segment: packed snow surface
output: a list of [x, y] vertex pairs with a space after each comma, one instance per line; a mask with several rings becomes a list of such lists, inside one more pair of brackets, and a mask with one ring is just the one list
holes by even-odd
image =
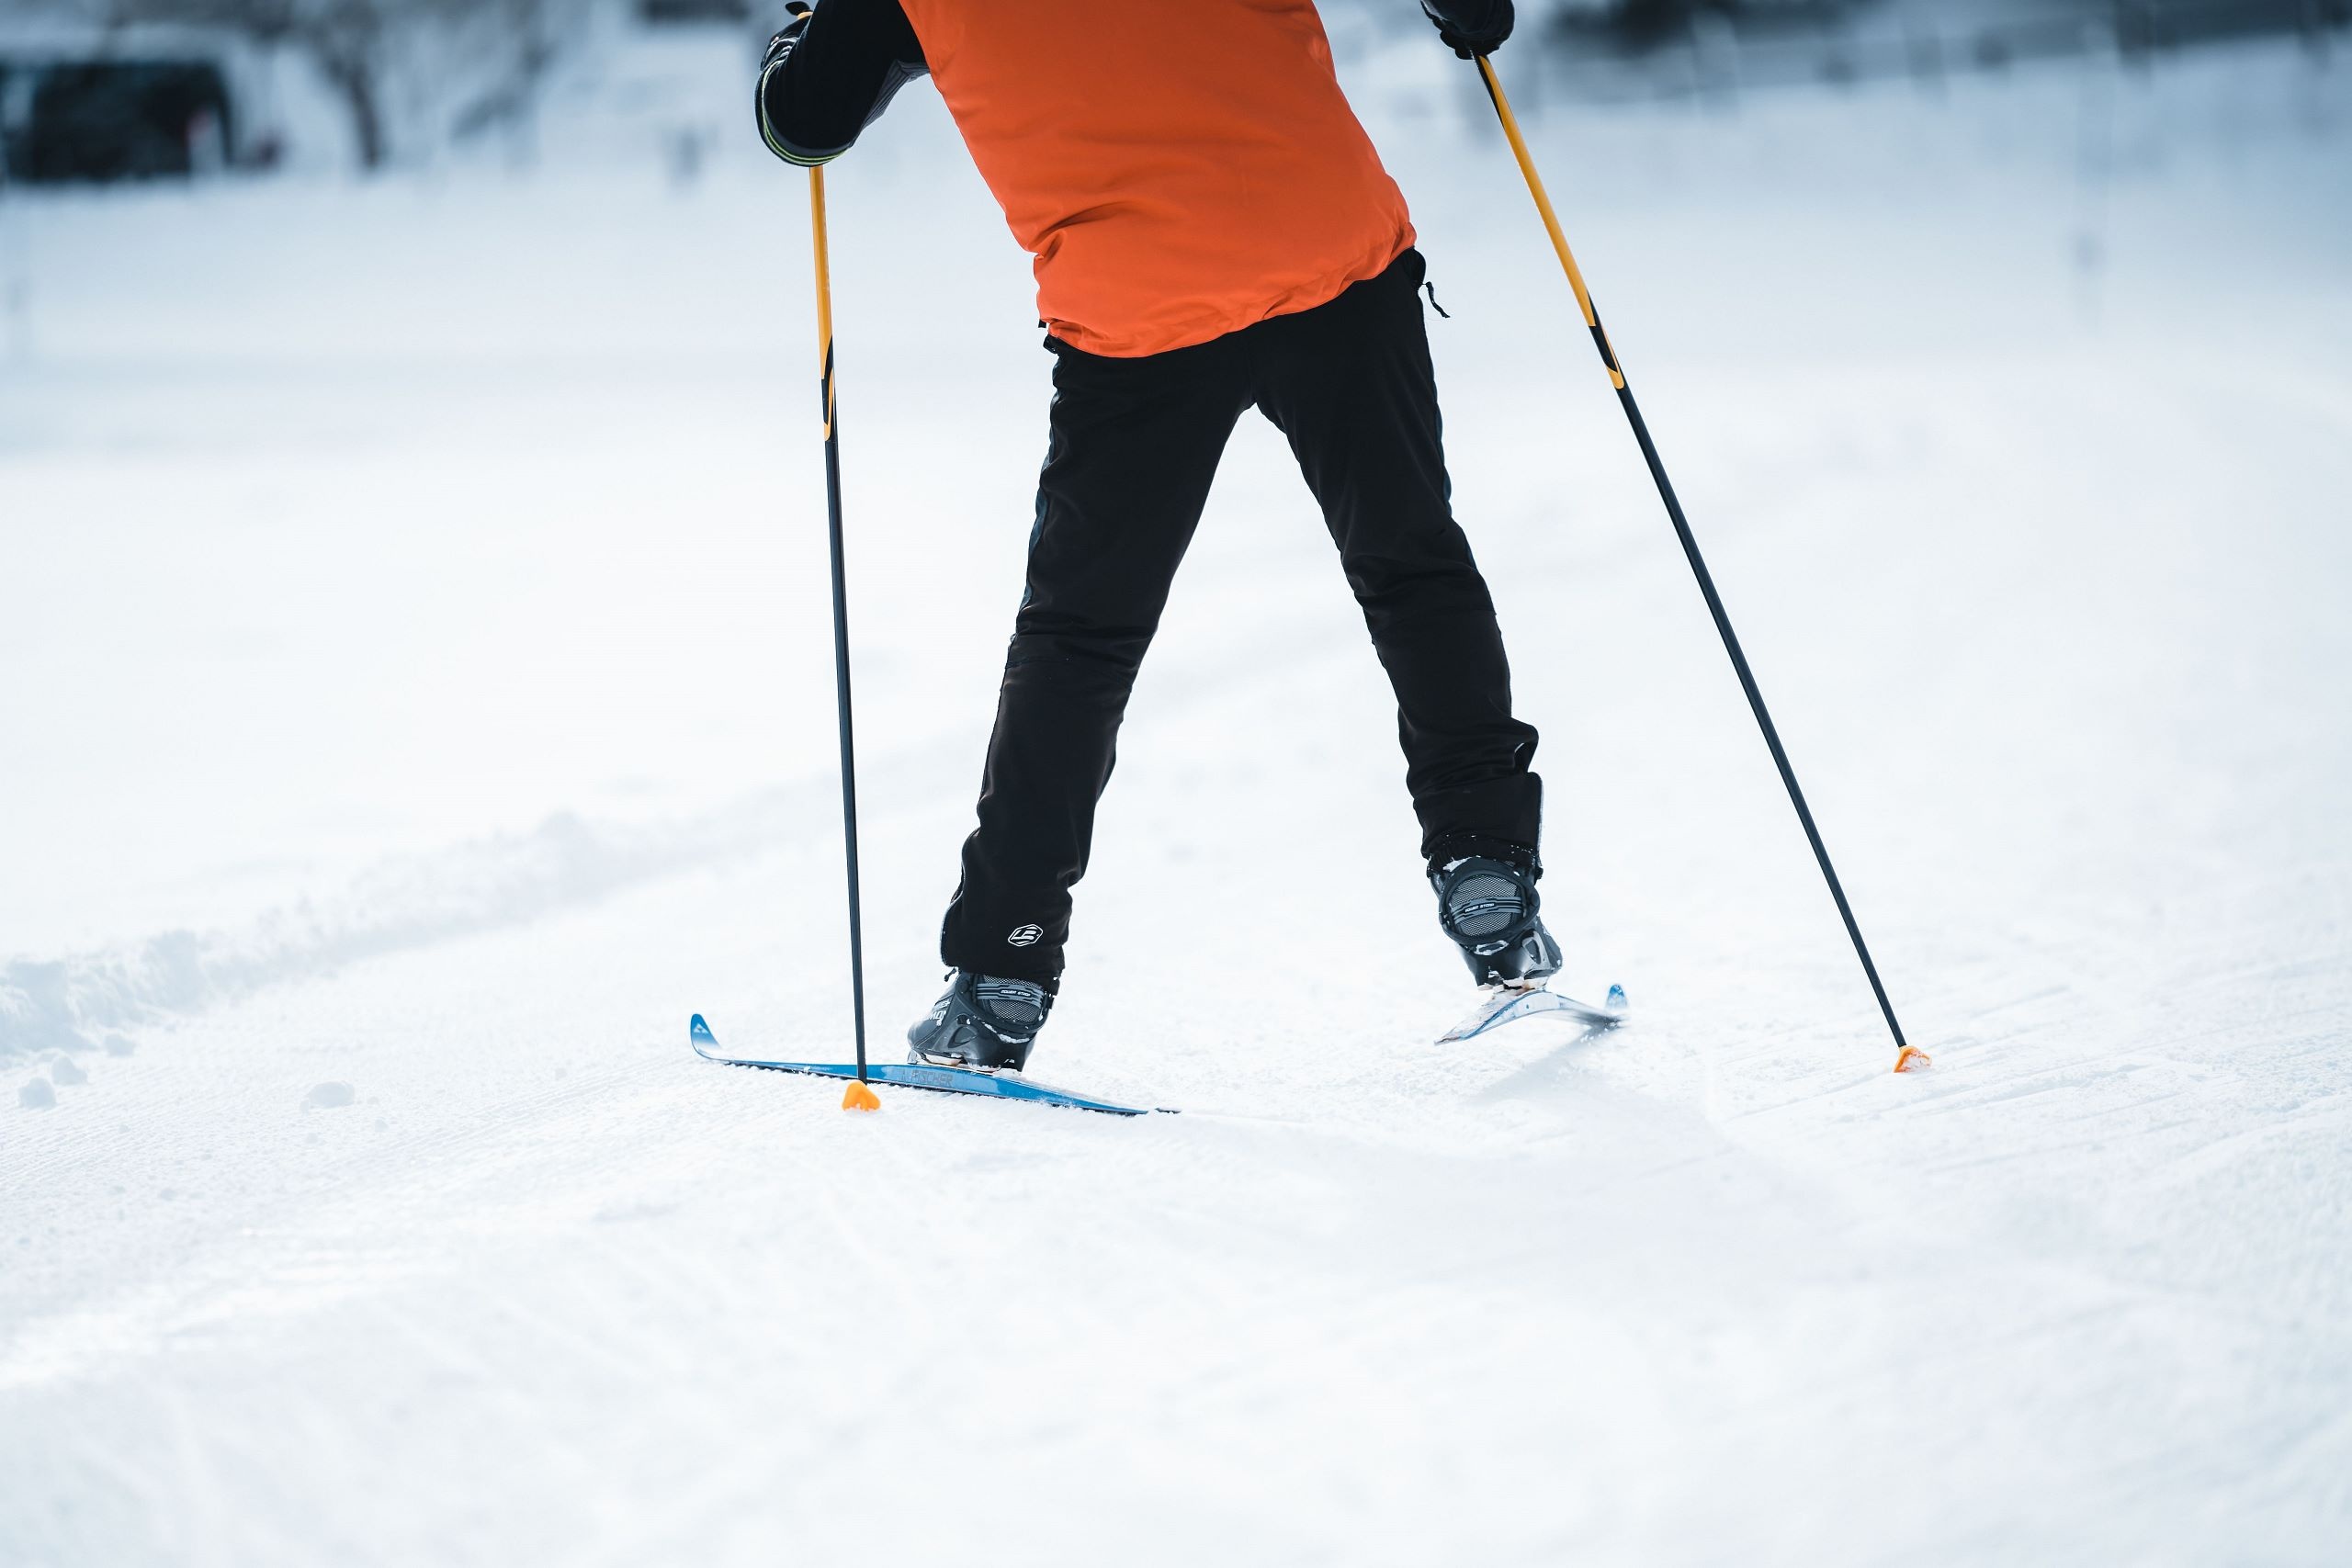
[[[1539, 1019], [1456, 1048], [1431, 1042], [1472, 1000], [1420, 878], [1385, 685], [1304, 490], [1270, 427], [1240, 432], [1132, 709], [1039, 1077], [1184, 1113], [1130, 1121], [899, 1091], [854, 1117], [825, 1081], [718, 1069], [687, 1051], [691, 1011], [741, 1052], [843, 1058], [850, 1044], [804, 182], [736, 147], [685, 184], [633, 162], [19, 198], [0, 205], [0, 1563], [2323, 1563], [2352, 1550], [2352, 71], [2285, 50], [1910, 87], [1536, 117], [1532, 141], [1928, 1071], [1891, 1075], [1892, 1049], [1510, 161], [1450, 58], [1351, 67], [1430, 254], [1456, 505], [1490, 574], [1549, 792], [1546, 907], [1580, 992], [1626, 986], [1633, 1021], [1598, 1037]], [[1024, 271], [933, 95], [912, 91], [832, 175], [874, 1047], [926, 1008], [1019, 573], [1047, 389]]]

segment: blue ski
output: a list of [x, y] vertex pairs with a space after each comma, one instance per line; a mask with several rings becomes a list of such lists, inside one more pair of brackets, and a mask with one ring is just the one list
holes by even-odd
[[[870, 1082], [952, 1093], [997, 1098], [1127, 1116], [1147, 1115], [1148, 1110], [1092, 1100], [1009, 1074], [998, 1074], [916, 1064], [868, 1064], [865, 1077]], [[751, 1059], [724, 1055], [702, 1015], [693, 1015], [689, 1035], [695, 1051], [704, 1058], [723, 1065], [842, 1078], [855, 1078], [858, 1075], [854, 1064]], [[1173, 1114], [1170, 1107], [1149, 1108]]]
[[1440, 1038], [1440, 1043], [1462, 1042], [1519, 1020], [1541, 1013], [1558, 1012], [1592, 1029], [1612, 1028], [1624, 1020], [1628, 1003], [1622, 987], [1611, 985], [1603, 1004], [1597, 1006], [1537, 987], [1527, 988], [1498, 987], [1464, 1021]]

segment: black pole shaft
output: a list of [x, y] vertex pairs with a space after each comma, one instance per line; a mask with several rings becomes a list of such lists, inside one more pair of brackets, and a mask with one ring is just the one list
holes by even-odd
[[836, 403], [834, 399], [831, 344], [826, 343], [820, 386], [826, 419], [825, 458], [827, 485], [839, 743], [844, 832], [854, 1035], [858, 1077], [864, 1083], [867, 1076], [862, 959], [862, 920], [851, 675]]
[[864, 1101], [845, 1098], [845, 1108], [872, 1109], [873, 1096], [862, 1087], [868, 1081], [863, 986], [862, 920], [851, 675], [828, 239], [823, 165], [809, 167], [811, 229], [820, 347], [820, 401], [824, 435], [840, 763], [841, 767], [857, 1090]]
[[[1619, 398], [1716, 627], [1877, 1001], [1899, 1050], [1908, 1044], [1756, 680], [1630, 388], [1620, 373]], [[1614, 361], [1604, 346], [1604, 361]]]

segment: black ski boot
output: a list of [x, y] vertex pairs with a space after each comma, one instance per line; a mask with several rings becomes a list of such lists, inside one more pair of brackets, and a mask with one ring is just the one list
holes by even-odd
[[1535, 988], [1562, 968], [1562, 951], [1538, 917], [1537, 867], [1502, 859], [1474, 855], [1457, 858], [1431, 869], [1430, 876], [1438, 897], [1442, 927], [1458, 945], [1478, 985]]
[[953, 972], [950, 986], [925, 1019], [910, 1028], [909, 1062], [992, 1072], [1022, 1070], [1053, 1001], [1045, 986], [1034, 981], [976, 975], [960, 969]]

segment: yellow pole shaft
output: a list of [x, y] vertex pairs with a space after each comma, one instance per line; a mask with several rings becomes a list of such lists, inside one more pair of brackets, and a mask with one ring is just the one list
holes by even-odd
[[824, 394], [824, 423], [827, 438], [831, 434], [835, 412], [832, 378], [832, 321], [830, 280], [828, 234], [823, 169], [820, 165], [809, 167], [814, 266], [819, 331], [820, 384]]
[[[1490, 59], [1480, 55], [1476, 62], [1498, 115], [1499, 121], [1577, 302], [1586, 324], [1599, 335], [1601, 332], [1590, 295]], [[1604, 337], [1602, 353], [1613, 384], [1621, 389], [1625, 382]]]

